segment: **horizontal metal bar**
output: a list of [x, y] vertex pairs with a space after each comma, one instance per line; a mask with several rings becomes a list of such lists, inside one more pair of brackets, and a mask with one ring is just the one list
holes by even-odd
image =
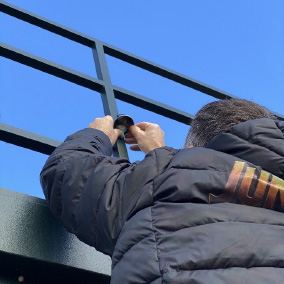
[[235, 96], [217, 89], [179, 73], [145, 59], [142, 58], [130, 53], [112, 46], [99, 40], [77, 32], [68, 28], [31, 13], [16, 6], [10, 4], [4, 1], [0, 1], [0, 10], [12, 16], [40, 27], [69, 39], [93, 48], [95, 43], [103, 45], [105, 53], [111, 56], [161, 76], [209, 95], [219, 99], [227, 99]]
[[[86, 75], [44, 59], [33, 55], [5, 44], [0, 43], [0, 55], [1, 55], [7, 58], [23, 64], [58, 77], [69, 81], [98, 92], [102, 93], [104, 86], [103, 81]], [[155, 101], [116, 86], [111, 86], [114, 90], [116, 98], [121, 100], [146, 109], [152, 111], [170, 118], [184, 123], [189, 124], [193, 116], [185, 112], [180, 111], [169, 106]]]
[[[71, 29], [27, 11], [4, 1], [0, 1], [0, 11], [27, 22], [64, 37], [89, 47], [94, 47], [96, 43], [104, 46], [104, 52], [111, 56], [148, 71], [196, 90], [219, 99], [238, 98], [233, 95], [218, 89], [199, 81], [179, 73], [130, 53], [94, 38]], [[274, 112], [273, 112], [279, 119], [284, 120], [284, 116]], [[84, 86], [89, 87], [83, 84], [78, 84]]]
[[23, 64], [44, 72], [55, 76], [64, 79], [95, 91], [100, 92], [103, 90], [104, 85], [103, 81], [97, 79], [74, 70], [63, 66], [42, 58], [21, 50], [0, 42], [0, 56], [2, 56], [9, 59]]
[[139, 57], [127, 52], [118, 49], [107, 44], [104, 44], [104, 49], [106, 54], [136, 66], [153, 73], [183, 85], [194, 89], [201, 92], [219, 99], [223, 99], [238, 98], [231, 94], [225, 92], [213, 87], [179, 73], [157, 64]]
[[228, 93], [199, 81], [187, 76], [160, 65], [120, 49], [106, 43], [103, 43], [105, 53], [113, 57], [133, 65], [163, 77], [191, 88], [201, 92], [219, 99], [239, 98], [236, 96]]
[[[84, 74], [63, 66], [44, 59], [2, 43], [0, 43], [0, 57], [1, 55], [7, 58], [26, 65], [39, 70], [69, 81], [71, 82], [90, 89], [98, 92], [103, 93], [104, 87], [104, 83], [103, 81]], [[157, 113], [186, 124], [190, 124], [193, 117], [193, 115], [187, 113], [173, 108], [167, 105], [158, 102], [116, 86], [111, 86], [114, 90], [116, 98], [126, 102]], [[284, 120], [283, 116], [277, 113], [271, 112], [276, 115], [279, 120]]]
[[4, 1], [0, 1], [0, 11], [24, 21], [54, 33], [86, 46], [91, 47], [94, 45], [94, 39], [86, 35], [77, 32], [64, 26], [44, 18], [11, 4]]
[[194, 116], [186, 112], [176, 109], [168, 105], [161, 103], [140, 95], [116, 86], [113, 86], [114, 93], [116, 98], [120, 100], [134, 105], [161, 115], [186, 124], [190, 124]]
[[60, 145], [62, 142], [55, 140], [30, 132], [11, 126], [1, 123], [0, 124], [0, 140], [8, 143], [16, 145], [22, 147], [48, 155], [52, 153], [56, 147]]

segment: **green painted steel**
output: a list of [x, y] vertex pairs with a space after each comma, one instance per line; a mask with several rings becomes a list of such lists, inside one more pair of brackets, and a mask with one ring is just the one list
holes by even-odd
[[35, 14], [4, 1], [0, 1], [0, 11], [24, 21], [37, 26], [71, 40], [79, 43], [88, 47], [93, 47], [96, 45], [102, 45], [104, 49], [104, 53], [111, 56], [146, 70], [183, 85], [197, 90], [220, 99], [227, 99], [235, 96], [189, 77], [147, 60], [123, 50], [101, 41], [97, 39], [81, 33], [59, 24], [39, 16]]
[[[81, 242], [73, 235], [67, 232], [52, 216], [45, 200], [23, 194], [0, 188], [0, 259], [1, 263], [0, 272], [0, 276], [9, 279], [18, 276], [26, 277], [32, 281], [38, 277], [56, 279], [64, 276], [72, 281], [77, 277], [86, 277], [88, 281], [91, 280], [101, 279], [102, 283], [108, 283], [111, 270], [111, 262], [110, 258], [98, 252], [93, 248]], [[68, 282], [65, 283], [86, 283], [84, 282]], [[59, 283], [54, 281], [49, 283]], [[88, 283], [97, 283], [95, 282], [85, 282]]]
[[[103, 45], [99, 43], [96, 43], [94, 48], [92, 48], [93, 55], [95, 63], [96, 71], [98, 79], [102, 80], [104, 83], [104, 91], [100, 93], [103, 105], [105, 115], [109, 115], [114, 118], [118, 115], [118, 111], [113, 87], [111, 83], [111, 80], [109, 72]], [[129, 159], [127, 151], [126, 146], [123, 140], [118, 139], [115, 146], [114, 151], [114, 156], [119, 156], [123, 158]]]
[[0, 140], [8, 143], [12, 144], [48, 155], [52, 153], [56, 147], [60, 145], [62, 142], [39, 135], [22, 129], [11, 126], [6, 124], [0, 123]]

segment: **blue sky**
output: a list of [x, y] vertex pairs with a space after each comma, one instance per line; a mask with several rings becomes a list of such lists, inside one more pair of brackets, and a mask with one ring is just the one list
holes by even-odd
[[[103, 41], [237, 96], [257, 102], [283, 115], [284, 75], [284, 0], [261, 0], [228, 0], [170, 1], [166, 0], [130, 1], [100, 1], [88, 0], [84, 1], [64, 0], [59, 1], [13, 0], [8, 2], [53, 21]], [[0, 121], [4, 123], [59, 140], [64, 140], [66, 136], [87, 126], [95, 117], [104, 116], [99, 94], [6, 59], [0, 57]], [[92, 76], [96, 76], [91, 50], [85, 47], [13, 18], [4, 14], [0, 14], [0, 40], [5, 43]], [[194, 114], [204, 104], [215, 99], [107, 56], [110, 69], [111, 79], [114, 84]], [[0, 186], [43, 198], [37, 177], [47, 156], [1, 142], [0, 143]], [[119, 112], [131, 115], [135, 121], [152, 121], [161, 125], [165, 132], [167, 145], [177, 148], [182, 147], [188, 126], [173, 121], [118, 101]], [[143, 154], [130, 154], [131, 161], [143, 158]]]

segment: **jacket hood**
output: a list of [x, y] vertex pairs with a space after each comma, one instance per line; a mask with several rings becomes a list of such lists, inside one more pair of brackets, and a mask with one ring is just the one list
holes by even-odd
[[250, 120], [234, 126], [227, 132], [221, 134], [213, 138], [206, 147], [212, 149], [232, 155], [236, 157], [247, 161], [255, 165], [259, 166], [263, 169], [283, 179], [284, 175], [284, 121], [274, 120], [266, 118], [260, 118], [262, 119]]

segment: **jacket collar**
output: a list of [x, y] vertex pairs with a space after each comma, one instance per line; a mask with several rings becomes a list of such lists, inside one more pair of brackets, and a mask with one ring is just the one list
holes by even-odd
[[221, 134], [212, 139], [206, 147], [212, 149], [232, 155], [243, 160], [245, 160], [283, 179], [284, 175], [284, 122], [265, 118], [247, 121], [234, 126], [227, 132]]

